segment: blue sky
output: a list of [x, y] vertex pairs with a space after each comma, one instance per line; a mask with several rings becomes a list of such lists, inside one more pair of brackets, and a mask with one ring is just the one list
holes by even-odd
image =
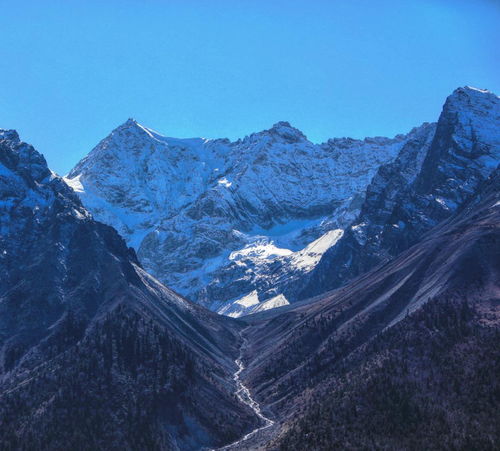
[[24, 139], [43, 152], [52, 168], [62, 175], [114, 128], [130, 117], [169, 136], [184, 137], [200, 136], [237, 138], [269, 127], [278, 120], [288, 120], [316, 143], [337, 136], [395, 135], [425, 121], [436, 120], [446, 96], [459, 86], [471, 85], [500, 92], [500, 2], [493, 0], [375, 0], [316, 1], [242, 0], [112, 0], [0, 1], [0, 128], [16, 128]]

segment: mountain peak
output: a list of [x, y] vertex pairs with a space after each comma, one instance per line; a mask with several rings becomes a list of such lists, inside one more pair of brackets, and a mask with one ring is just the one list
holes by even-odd
[[[481, 142], [487, 140], [491, 140], [495, 143], [495, 148], [500, 145], [498, 138], [498, 117], [500, 117], [500, 97], [488, 90], [467, 86], [457, 88], [446, 100], [439, 122], [453, 124], [457, 121], [463, 124], [464, 129], [471, 130], [473, 125], [475, 138]], [[472, 136], [468, 136], [467, 139], [472, 139]], [[468, 134], [464, 130], [465, 136]]]
[[142, 127], [135, 118], [128, 118], [125, 122], [116, 128], [116, 130], [121, 129], [126, 129], [138, 127], [142, 128]]
[[469, 103], [474, 102], [480, 102], [480, 103], [493, 101], [495, 103], [499, 102], [500, 98], [494, 93], [486, 89], [482, 89], [469, 86], [463, 86], [465, 87], [460, 87], [454, 90], [452, 94], [447, 98], [450, 100], [461, 102], [465, 101]]
[[126, 122], [125, 121], [124, 125], [138, 125], [138, 123], [136, 119], [132, 118], [128, 118]]
[[476, 92], [485, 94], [485, 93], [489, 94], [493, 94], [492, 92], [486, 89], [483, 89], [471, 86], [466, 86], [462, 88], [458, 88], [457, 90], [462, 90], [464, 91], [476, 93]]
[[277, 123], [273, 124], [272, 129], [284, 127], [287, 128], [293, 128], [289, 122], [287, 121], [278, 121]]
[[307, 139], [305, 135], [298, 129], [292, 126], [289, 122], [285, 121], [279, 121], [273, 125], [271, 129], [265, 131], [272, 134], [277, 135], [290, 141], [295, 142]]
[[113, 130], [112, 135], [118, 134], [119, 135], [138, 137], [142, 137], [147, 136], [150, 138], [156, 138], [158, 137], [157, 133], [150, 129], [142, 125], [136, 120], [133, 118], [129, 118], [128, 120]]
[[11, 141], [20, 142], [20, 139], [18, 134], [16, 130], [10, 129], [0, 129], [0, 139], [4, 140], [5, 139]]
[[51, 171], [48, 169], [46, 161], [43, 155], [37, 151], [30, 145], [22, 141], [15, 130], [8, 130], [0, 129], [0, 164], [5, 166], [15, 173], [23, 174], [25, 178], [34, 180], [38, 182], [51, 175]]

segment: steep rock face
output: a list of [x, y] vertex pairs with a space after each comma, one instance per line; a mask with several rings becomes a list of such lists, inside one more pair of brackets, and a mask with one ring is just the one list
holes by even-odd
[[305, 298], [339, 286], [356, 276], [393, 257], [417, 242], [423, 234], [440, 222], [452, 215], [500, 163], [500, 99], [491, 92], [467, 87], [457, 89], [446, 101], [430, 146], [417, 141], [410, 147], [403, 150], [395, 161], [380, 168], [367, 190], [366, 198], [358, 218], [348, 227], [336, 246], [327, 251], [301, 290], [299, 298]]
[[[270, 129], [233, 142], [227, 140], [183, 139], [166, 138], [130, 119], [115, 130], [70, 172], [66, 180], [80, 196], [84, 204], [98, 220], [114, 226], [136, 250], [140, 260], [147, 270], [171, 287], [195, 301], [215, 309], [223, 309], [228, 301], [235, 301], [257, 290], [259, 301], [265, 301], [281, 294], [279, 288], [289, 275], [295, 277], [310, 271], [319, 260], [318, 248], [323, 252], [334, 242], [330, 233], [347, 225], [359, 210], [366, 187], [380, 164], [391, 161], [406, 143], [423, 132], [417, 128], [408, 135], [393, 138], [336, 139], [321, 145], [311, 144], [300, 131], [281, 121]], [[313, 256], [305, 263], [303, 258], [307, 246], [322, 237], [322, 246], [317, 246]]]
[[250, 326], [245, 332], [249, 345], [243, 359], [247, 369], [243, 376], [259, 401], [271, 409], [280, 426], [278, 434], [266, 449], [296, 449], [305, 437], [313, 449], [357, 449], [361, 448], [414, 449], [444, 447], [493, 449], [499, 438], [497, 399], [494, 394], [498, 386], [498, 335], [500, 328], [500, 170], [496, 169], [455, 214], [424, 235], [419, 242], [389, 262], [366, 273], [340, 288], [312, 299], [246, 318]]
[[48, 169], [43, 157], [11, 131], [0, 130], [0, 440], [3, 449], [196, 449], [205, 446], [217, 446], [232, 441], [259, 422], [253, 413], [233, 396], [233, 361], [238, 351], [238, 325], [190, 303], [162, 285], [141, 268], [133, 251], [111, 227], [94, 221], [71, 189]]

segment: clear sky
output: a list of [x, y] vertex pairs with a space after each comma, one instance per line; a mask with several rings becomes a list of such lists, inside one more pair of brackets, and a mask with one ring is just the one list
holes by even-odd
[[130, 117], [168, 136], [182, 137], [237, 138], [269, 127], [282, 119], [302, 130], [312, 141], [321, 142], [331, 137], [350, 136], [359, 138], [376, 135], [393, 136], [425, 121], [436, 120], [446, 96], [459, 86], [470, 85], [500, 92], [500, 1], [496, 0], [285, 0], [59, 0], [0, 0], [0, 128], [16, 128], [23, 138], [45, 154], [51, 168], [62, 175], [114, 128]]

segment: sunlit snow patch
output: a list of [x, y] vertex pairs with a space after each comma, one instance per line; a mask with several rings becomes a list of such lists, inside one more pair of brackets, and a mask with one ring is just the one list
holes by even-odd
[[263, 302], [259, 302], [258, 292], [255, 290], [247, 295], [230, 303], [225, 305], [217, 311], [219, 312], [217, 313], [235, 318], [271, 309], [290, 304], [283, 294], [274, 297]]
[[250, 308], [247, 314], [251, 314], [267, 310], [272, 309], [286, 305], [289, 305], [289, 302], [283, 294], [281, 294], [268, 300], [260, 303]]
[[227, 188], [229, 188], [232, 184], [233, 183], [229, 181], [224, 177], [219, 180], [218, 179], [218, 184]]
[[312, 270], [317, 264], [323, 255], [328, 249], [336, 244], [338, 240], [343, 236], [343, 229], [336, 229], [330, 231], [311, 243], [301, 251], [294, 253], [292, 260], [292, 265], [297, 268], [301, 269], [305, 271]]
[[266, 260], [275, 258], [277, 257], [290, 255], [293, 253], [291, 250], [277, 247], [271, 242], [264, 239], [253, 243], [246, 246], [242, 249], [237, 251], [232, 252], [229, 257], [230, 260], [238, 260], [247, 258], [266, 259]]
[[232, 317], [239, 317], [245, 315], [248, 310], [253, 306], [259, 304], [259, 300], [258, 295], [256, 290], [255, 290], [243, 297], [225, 305], [220, 309], [219, 309], [218, 313], [224, 315]]
[[80, 180], [81, 176], [81, 174], [72, 179], [64, 178], [64, 180], [73, 190], [79, 194], [85, 192], [85, 190]]

